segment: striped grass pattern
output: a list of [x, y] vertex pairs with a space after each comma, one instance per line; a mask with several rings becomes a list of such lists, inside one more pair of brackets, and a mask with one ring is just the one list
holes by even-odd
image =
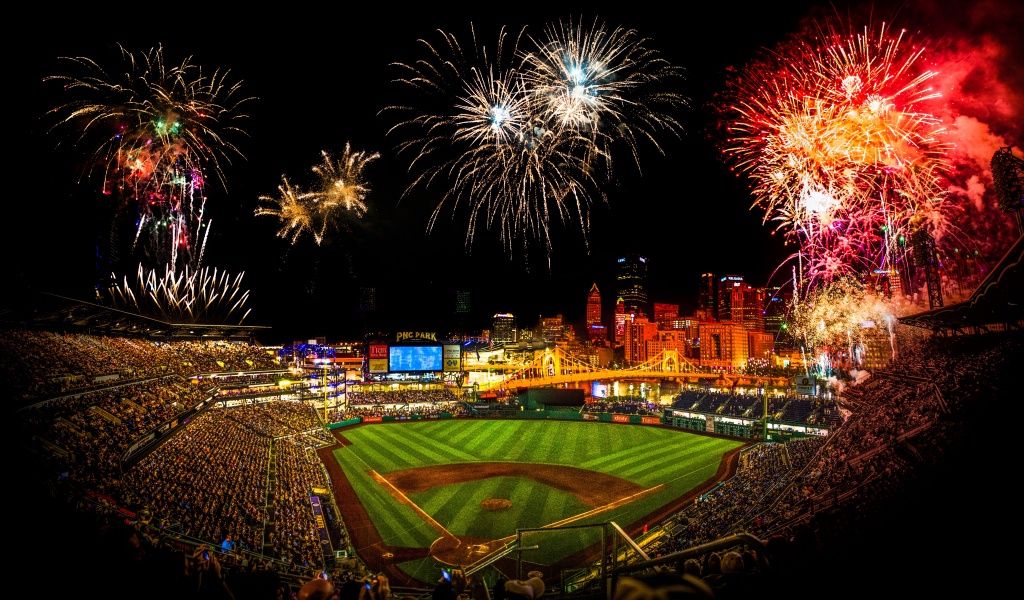
[[[615, 507], [573, 522], [578, 525], [614, 521], [625, 529], [714, 476], [725, 453], [740, 446], [741, 442], [656, 427], [577, 421], [497, 420], [430, 420], [356, 427], [343, 432], [352, 443], [333, 452], [386, 544], [398, 547], [428, 547], [440, 533], [411, 507], [399, 503], [373, 476], [373, 471], [386, 478], [389, 473], [426, 466], [481, 462], [511, 462], [570, 466], [612, 475], [633, 482], [645, 490], [656, 489]], [[495, 477], [488, 479], [445, 485], [407, 496], [410, 500], [452, 534], [492, 540], [516, 535], [516, 528], [538, 528], [585, 513], [592, 509], [573, 495], [526, 477]], [[558, 542], [550, 542], [529, 557], [533, 562], [551, 563], [596, 542], [599, 534], [592, 528], [557, 533]], [[490, 497], [510, 499], [513, 507], [499, 512], [486, 511], [479, 504]]]

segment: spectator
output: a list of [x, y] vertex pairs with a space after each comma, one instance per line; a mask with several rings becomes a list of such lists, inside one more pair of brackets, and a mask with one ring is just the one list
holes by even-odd
[[338, 591], [335, 586], [331, 581], [316, 577], [303, 585], [299, 590], [297, 594], [297, 600], [335, 600], [339, 598]]
[[522, 599], [531, 600], [535, 600], [541, 597], [545, 590], [545, 584], [541, 578], [535, 576], [524, 580], [510, 580], [504, 583], [504, 588], [508, 598], [517, 600]]

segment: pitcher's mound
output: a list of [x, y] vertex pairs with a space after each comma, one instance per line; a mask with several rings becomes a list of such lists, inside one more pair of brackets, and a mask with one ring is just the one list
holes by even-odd
[[506, 499], [491, 498], [485, 500], [481, 503], [481, 507], [490, 511], [498, 511], [510, 508], [512, 504], [510, 500]]

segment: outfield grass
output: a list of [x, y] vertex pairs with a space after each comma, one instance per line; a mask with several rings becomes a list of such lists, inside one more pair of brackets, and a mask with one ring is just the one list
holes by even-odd
[[[333, 452], [386, 544], [399, 547], [428, 547], [439, 534], [411, 508], [399, 503], [368, 473], [372, 469], [386, 478], [388, 473], [421, 467], [459, 463], [490, 462], [538, 463], [578, 467], [611, 475], [633, 482], [645, 490], [664, 484], [664, 488], [574, 524], [593, 524], [613, 521], [625, 529], [714, 476], [725, 453], [741, 446], [743, 442], [648, 426], [569, 421], [497, 420], [434, 420], [361, 426], [343, 431], [350, 444]], [[591, 509], [572, 495], [525, 477], [497, 477], [489, 479], [448, 485], [409, 495], [409, 499], [452, 533], [492, 540], [516, 534], [516, 529], [541, 527]], [[583, 529], [546, 535], [545, 547], [530, 555], [530, 561], [550, 564], [599, 540], [599, 530]], [[479, 505], [486, 498], [505, 498], [512, 501], [512, 509], [490, 513]]]

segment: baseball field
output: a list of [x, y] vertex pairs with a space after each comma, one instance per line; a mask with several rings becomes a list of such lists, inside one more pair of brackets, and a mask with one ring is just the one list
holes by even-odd
[[[613, 521], [634, 537], [645, 525], [654, 526], [697, 492], [713, 485], [724, 476], [726, 459], [739, 451], [744, 442], [658, 427], [579, 421], [448, 419], [362, 425], [335, 431], [342, 445], [334, 447], [325, 463], [332, 476], [336, 499], [355, 551], [371, 569], [389, 571], [395, 583], [434, 583], [442, 565], [467, 566], [515, 539], [517, 529], [582, 526]], [[522, 558], [537, 567], [565, 564], [566, 559], [601, 540], [599, 527], [574, 527], [533, 536], [528, 544], [537, 547]]]

